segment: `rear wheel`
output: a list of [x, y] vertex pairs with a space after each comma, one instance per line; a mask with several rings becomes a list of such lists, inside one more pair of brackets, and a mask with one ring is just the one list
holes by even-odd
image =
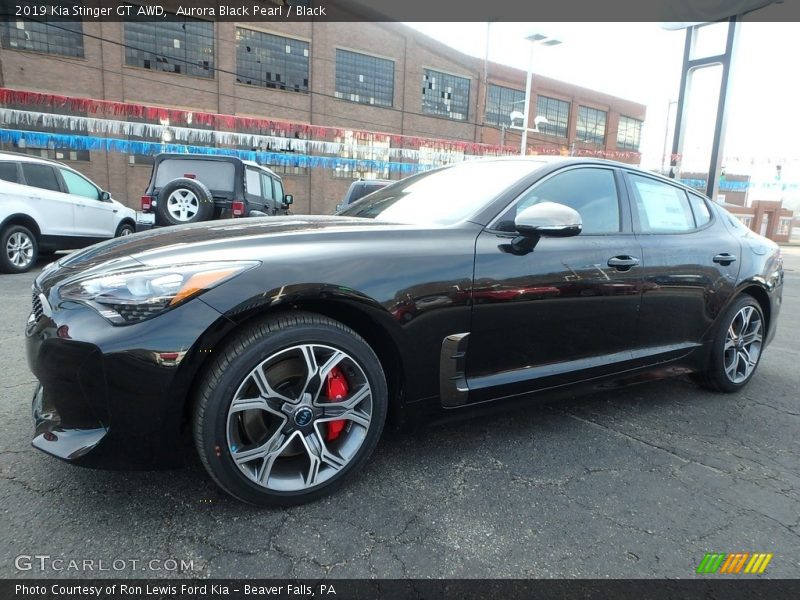
[[292, 313], [259, 321], [226, 345], [212, 365], [199, 388], [193, 420], [195, 443], [201, 459], [212, 478], [228, 493], [244, 501], [261, 505], [288, 505], [306, 502], [331, 492], [363, 466], [374, 448], [382, 431], [387, 411], [387, 387], [380, 363], [372, 350], [360, 336], [340, 323], [312, 313]]
[[7, 273], [25, 273], [36, 263], [38, 256], [38, 244], [36, 238], [30, 230], [20, 225], [9, 225], [0, 232], [0, 271]]
[[753, 376], [760, 360], [765, 332], [765, 320], [759, 303], [749, 295], [743, 295], [734, 301], [720, 320], [716, 336], [713, 344], [711, 361], [708, 370], [698, 375], [696, 379], [703, 387], [728, 393], [734, 392], [745, 386]]

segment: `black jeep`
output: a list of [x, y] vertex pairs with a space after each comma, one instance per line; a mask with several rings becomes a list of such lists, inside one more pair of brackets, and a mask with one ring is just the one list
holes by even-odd
[[162, 225], [177, 225], [230, 217], [261, 216], [289, 214], [287, 209], [293, 200], [291, 195], [285, 194], [281, 178], [269, 169], [251, 161], [242, 160], [236, 157], [165, 153], [156, 156], [149, 184], [141, 200], [141, 213], [137, 217], [139, 229], [144, 229], [153, 224]]

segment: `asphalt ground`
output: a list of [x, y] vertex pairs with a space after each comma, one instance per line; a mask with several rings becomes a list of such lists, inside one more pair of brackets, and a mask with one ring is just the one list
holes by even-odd
[[125, 473], [87, 470], [65, 464], [31, 448], [30, 400], [35, 384], [24, 357], [23, 330], [30, 307], [30, 285], [36, 273], [0, 276], [0, 577], [400, 577], [693, 578], [695, 570], [706, 552], [767, 552], [775, 554], [762, 578], [800, 576], [800, 314], [800, 247], [785, 247], [786, 281], [778, 335], [764, 355], [755, 378], [742, 393], [727, 395], [705, 392], [686, 380], [662, 381], [410, 433], [387, 433], [363, 473], [333, 496], [306, 506], [280, 510], [257, 509], [237, 502], [217, 490], [196, 459], [178, 471]]

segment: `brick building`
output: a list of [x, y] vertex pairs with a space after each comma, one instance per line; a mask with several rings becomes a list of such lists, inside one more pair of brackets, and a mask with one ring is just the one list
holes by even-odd
[[[313, 139], [326, 133], [336, 145], [304, 153], [342, 158], [342, 164], [282, 161], [271, 164], [285, 179], [287, 191], [295, 196], [295, 212], [330, 213], [354, 178], [400, 178], [404, 172], [386, 168], [383, 162], [415, 163], [426, 167], [464, 159], [464, 155], [510, 153], [520, 145], [520, 132], [505, 128], [509, 114], [524, 105], [525, 72], [465, 55], [401, 24], [285, 22], [244, 23], [166, 20], [146, 23], [96, 22], [48, 24], [27, 22], [0, 23], [0, 88], [185, 111], [191, 125], [191, 111], [282, 121], [311, 127], [303, 137], [295, 131], [246, 131], [237, 119], [227, 131]], [[529, 153], [595, 154], [636, 164], [645, 106], [556, 80], [535, 76], [530, 114], [545, 116], [549, 122], [528, 137]], [[65, 147], [59, 143], [5, 141], [2, 148], [46, 155], [72, 164], [124, 202], [136, 207], [149, 178], [152, 155]], [[28, 120], [24, 126], [4, 123], [6, 129], [64, 132], [65, 123], [37, 121], [36, 113], [66, 113], [78, 119], [95, 117], [169, 127], [175, 124], [140, 116], [68, 112], [63, 104], [41, 102], [31, 106], [16, 102], [0, 107]], [[141, 140], [165, 143], [145, 132]], [[355, 159], [368, 159], [373, 162], [356, 164]], [[126, 140], [140, 139], [129, 133]], [[500, 152], [501, 141], [509, 148]]]

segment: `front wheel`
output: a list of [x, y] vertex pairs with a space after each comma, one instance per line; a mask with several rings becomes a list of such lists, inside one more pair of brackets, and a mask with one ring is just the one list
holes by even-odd
[[712, 355], [709, 368], [697, 377], [698, 382], [705, 388], [728, 393], [734, 392], [745, 386], [753, 377], [761, 357], [764, 337], [766, 333], [765, 320], [759, 303], [749, 295], [743, 295], [735, 300], [720, 319], [712, 350]]
[[134, 226], [129, 223], [123, 223], [119, 225], [115, 234], [115, 237], [120, 237], [134, 234], [135, 230]]
[[376, 445], [386, 418], [388, 400], [387, 388], [380, 362], [368, 344], [354, 332], [340, 323], [316, 314], [296, 312], [258, 321], [223, 347], [199, 386], [193, 418], [195, 445], [202, 461], [212, 478], [227, 492], [240, 500], [259, 505], [293, 505], [313, 500], [332, 491], [363, 466]]

